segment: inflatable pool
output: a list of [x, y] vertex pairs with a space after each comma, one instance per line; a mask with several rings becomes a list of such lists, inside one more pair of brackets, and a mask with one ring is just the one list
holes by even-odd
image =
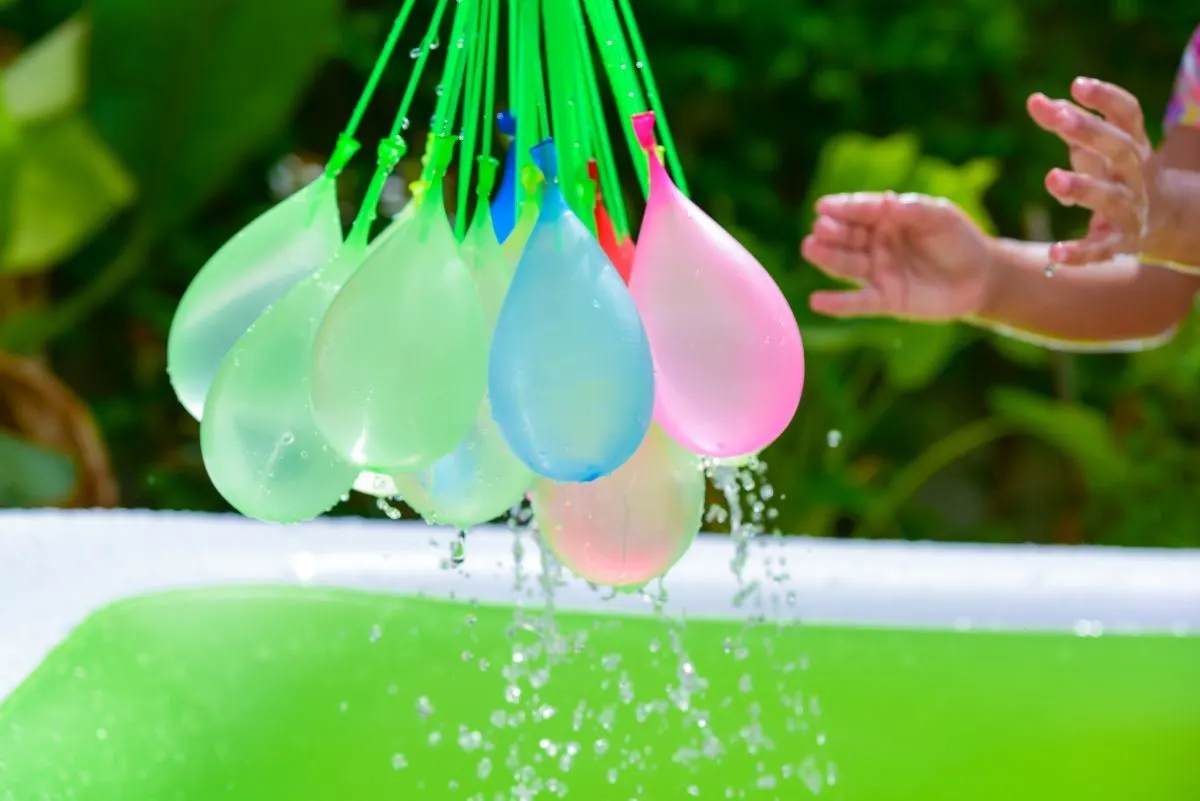
[[329, 521], [282, 529], [230, 517], [124, 512], [0, 513], [0, 801], [345, 801], [572, 798], [594, 801], [672, 801], [686, 798], [1010, 801], [1200, 798], [1200, 555], [1194, 552], [963, 546], [770, 539], [754, 544], [740, 583], [729, 568], [734, 546], [726, 538], [702, 537], [666, 581], [666, 595], [610, 594], [569, 579], [556, 588], [547, 611], [547, 577], [536, 549], [504, 529], [474, 532], [461, 567], [449, 563], [453, 534], [411, 524]]

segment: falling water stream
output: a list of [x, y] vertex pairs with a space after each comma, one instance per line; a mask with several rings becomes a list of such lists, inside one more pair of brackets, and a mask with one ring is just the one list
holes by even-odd
[[[783, 783], [799, 781], [814, 797], [837, 782], [835, 764], [819, 756], [826, 751], [826, 735], [819, 729], [820, 699], [795, 691], [795, 673], [808, 670], [808, 657], [801, 653], [776, 653], [772, 625], [781, 632], [797, 603], [796, 593], [782, 589], [789, 576], [778, 533], [766, 533], [776, 515], [765, 462], [754, 458], [744, 465], [710, 464], [704, 469], [722, 500], [705, 511], [706, 528], [729, 530], [732, 549], [729, 567], [736, 579], [734, 605], [747, 611], [746, 623], [737, 636], [727, 637], [722, 644], [723, 657], [742, 664], [752, 659], [767, 664], [778, 678], [776, 703], [786, 711], [783, 732], [808, 735], [814, 747], [809, 754], [781, 753], [764, 723], [761, 700], [748, 702], [734, 726], [726, 709], [719, 726], [707, 704], [734, 705], [736, 699], [707, 697], [710, 683], [688, 653], [688, 620], [667, 610], [670, 576], [655, 581], [637, 593], [661, 625], [661, 634], [645, 642], [652, 664], [669, 668], [673, 677], [667, 687], [636, 687], [619, 653], [601, 653], [602, 647], [590, 646], [587, 629], [564, 632], [555, 613], [556, 590], [566, 582], [564, 569], [538, 541], [537, 523], [527, 502], [513, 508], [507, 521], [512, 538], [513, 587], [519, 600], [505, 634], [512, 647], [508, 664], [494, 666], [479, 658], [480, 670], [499, 670], [505, 686], [488, 719], [494, 729], [519, 728], [534, 735], [519, 737], [501, 754], [487, 732], [442, 720], [429, 731], [431, 746], [450, 738], [462, 752], [462, 775], [485, 780], [502, 771], [511, 777], [509, 799], [598, 798], [596, 787], [571, 788], [571, 768], [579, 758], [602, 761], [607, 783], [642, 790], [636, 778], [666, 759], [692, 772], [702, 761], [733, 757], [752, 761], [756, 768], [753, 786], [713, 788], [690, 785], [680, 789], [681, 796], [736, 799], [794, 797]], [[581, 659], [593, 664], [598, 677], [595, 690], [563, 710], [547, 700], [556, 666]], [[627, 732], [670, 719], [690, 734], [672, 753], [655, 753], [652, 744], [635, 745]], [[470, 573], [469, 534], [461, 531], [441, 558], [442, 569]], [[569, 738], [537, 737], [538, 725], [565, 716], [571, 721]], [[763, 698], [748, 669], [737, 682], [737, 693], [747, 698]], [[431, 701], [421, 695], [415, 715], [424, 724], [437, 717]], [[457, 795], [458, 779], [448, 781], [449, 796], [474, 801], [496, 801], [481, 793]], [[747, 564], [761, 557], [765, 580], [746, 580]], [[534, 550], [541, 562], [538, 570], [526, 572], [526, 558]], [[383, 500], [379, 506], [390, 518], [400, 516], [395, 507]], [[407, 762], [400, 754], [393, 756], [393, 768], [403, 769]], [[602, 601], [614, 597], [614, 591], [596, 587]], [[464, 661], [477, 659], [468, 649], [461, 654]], [[635, 793], [627, 801], [646, 801]], [[619, 617], [606, 625], [620, 625]]]

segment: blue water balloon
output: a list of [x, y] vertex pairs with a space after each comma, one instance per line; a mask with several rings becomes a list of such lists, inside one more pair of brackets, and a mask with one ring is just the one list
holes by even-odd
[[651, 422], [654, 397], [654, 373], [647, 335], [623, 281], [589, 230], [568, 206], [557, 185], [557, 155], [549, 139], [532, 150], [535, 164], [546, 175], [547, 183], [539, 218], [518, 265], [496, 326], [489, 364], [489, 391], [494, 418], [514, 453], [536, 473], [557, 481], [587, 482], [611, 473], [630, 458], [644, 438]]
[[508, 237], [516, 225], [518, 196], [518, 173], [516, 139], [516, 121], [512, 113], [506, 110], [497, 114], [497, 122], [500, 132], [510, 139], [504, 167], [504, 172], [500, 186], [491, 206], [491, 216], [497, 239], [502, 244]]

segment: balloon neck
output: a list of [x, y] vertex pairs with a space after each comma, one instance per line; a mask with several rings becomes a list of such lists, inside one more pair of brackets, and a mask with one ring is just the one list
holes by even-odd
[[379, 172], [384, 172], [390, 175], [407, 152], [407, 144], [403, 138], [397, 136], [392, 138], [385, 139], [380, 141], [377, 152], [377, 164]]
[[654, 111], [647, 111], [632, 116], [632, 123], [636, 139], [641, 147], [649, 153], [653, 153], [656, 146], [655, 133], [656, 117]]
[[360, 149], [361, 145], [357, 140], [343, 132], [338, 138], [333, 152], [326, 167], [325, 174], [330, 177], [338, 176]]
[[540, 214], [541, 219], [551, 220], [556, 219], [561, 216], [569, 210], [569, 206], [560, 189], [556, 186], [548, 186], [543, 196]]
[[444, 135], [437, 135], [434, 139], [430, 163], [430, 170], [429, 181], [431, 185], [440, 184], [453, 158], [455, 146], [458, 140], [456, 136]]
[[498, 113], [496, 117], [497, 125], [500, 133], [508, 137], [515, 137], [516, 131], [516, 119], [514, 114], [509, 110], [505, 110]]
[[531, 154], [534, 164], [541, 171], [549, 185], [558, 185], [558, 164], [556, 148], [552, 139], [546, 139], [531, 149]]
[[494, 187], [496, 175], [499, 165], [499, 161], [493, 157], [485, 156], [478, 156], [477, 161], [479, 172], [479, 176], [476, 191], [477, 197], [484, 198], [489, 197]]

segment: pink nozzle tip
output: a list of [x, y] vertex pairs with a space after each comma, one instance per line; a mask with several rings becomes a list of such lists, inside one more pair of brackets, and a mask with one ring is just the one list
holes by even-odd
[[649, 111], [633, 115], [632, 120], [635, 135], [641, 147], [649, 151], [653, 151], [656, 145], [654, 133], [656, 121], [656, 114], [652, 111]]
[[594, 159], [590, 159], [587, 164], [587, 174], [590, 179], [595, 181], [599, 179], [599, 170], [597, 161]]

